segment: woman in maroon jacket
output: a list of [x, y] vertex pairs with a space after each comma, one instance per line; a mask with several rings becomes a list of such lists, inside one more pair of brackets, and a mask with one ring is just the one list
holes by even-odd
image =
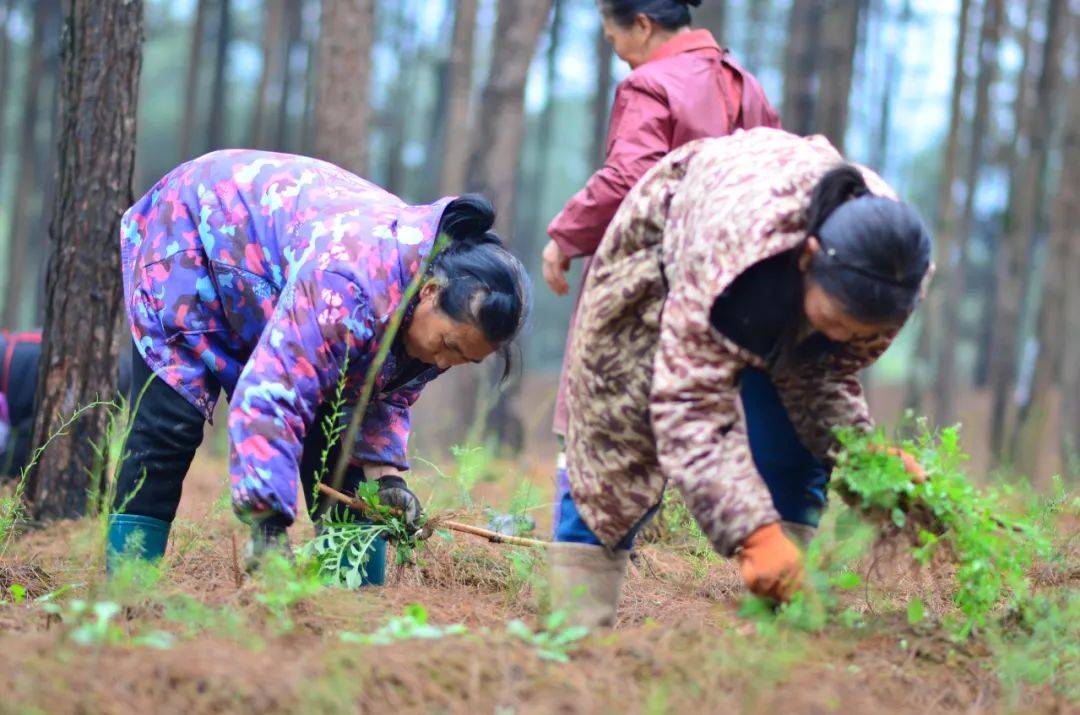
[[[547, 229], [551, 239], [543, 252], [544, 279], [554, 292], [564, 296], [569, 290], [565, 275], [573, 258], [587, 258], [595, 252], [620, 203], [637, 181], [669, 152], [693, 140], [728, 135], [739, 129], [761, 126], [779, 127], [779, 119], [756, 79], [737, 64], [706, 29], [692, 29], [689, 7], [700, 5], [702, 0], [599, 0], [604, 30], [617, 55], [634, 70], [617, 87], [609, 128], [605, 163], [552, 221]], [[566, 434], [567, 416], [565, 404], [566, 366], [565, 360], [556, 406], [554, 430], [560, 437]], [[569, 487], [560, 459], [558, 486], [561, 493]], [[572, 336], [574, 319], [572, 315], [569, 328]]]

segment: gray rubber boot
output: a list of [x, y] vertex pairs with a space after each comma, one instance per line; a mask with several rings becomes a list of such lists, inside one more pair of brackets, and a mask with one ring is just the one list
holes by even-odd
[[781, 526], [786, 536], [793, 541], [804, 551], [817, 532], [815, 526], [788, 521], [782, 521]]
[[612, 555], [603, 546], [555, 541], [548, 550], [551, 569], [550, 584], [553, 611], [564, 610], [568, 613], [567, 624], [592, 628], [611, 627], [615, 624], [619, 599], [626, 572], [629, 555], [629, 550], [619, 550]]

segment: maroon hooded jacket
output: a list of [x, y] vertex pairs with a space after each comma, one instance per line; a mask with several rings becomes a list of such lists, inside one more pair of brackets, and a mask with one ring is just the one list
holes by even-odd
[[[727, 51], [720, 48], [709, 31], [701, 29], [680, 33], [663, 45], [618, 85], [609, 125], [605, 163], [571, 199], [548, 226], [548, 233], [568, 257], [592, 256], [624, 197], [638, 180], [670, 151], [697, 139], [725, 136], [737, 130], [762, 126], [780, 128], [779, 118], [756, 79], [734, 62]], [[557, 434], [566, 434], [565, 382], [566, 358], [557, 399], [554, 429]], [[570, 336], [573, 332], [574, 316], [570, 317]]]

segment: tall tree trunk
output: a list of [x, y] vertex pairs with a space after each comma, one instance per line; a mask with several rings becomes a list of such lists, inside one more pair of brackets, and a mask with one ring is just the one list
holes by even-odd
[[728, 5], [727, 0], [708, 0], [697, 8], [691, 8], [694, 26], [709, 30], [720, 45], [724, 47], [726, 30]]
[[10, 22], [14, 9], [16, 0], [5, 0], [3, 7], [3, 15], [0, 19], [0, 173], [3, 169], [6, 150], [6, 114], [4, 110], [8, 105], [8, 94], [11, 72], [11, 50], [9, 31]]
[[[20, 127], [18, 176], [9, 226], [9, 260], [3, 318], [3, 324], [8, 327], [26, 327], [31, 313], [23, 309], [25, 277], [37, 275], [29, 263], [33, 233], [29, 223], [30, 210], [34, 193], [39, 183], [38, 167], [41, 148], [36, 141], [36, 130], [40, 112], [42, 78], [49, 38], [57, 32], [60, 10], [59, 0], [42, 0], [35, 5], [25, 93]], [[45, 237], [39, 234], [41, 241]]]
[[226, 72], [228, 65], [228, 50], [231, 40], [231, 0], [218, 0], [218, 18], [215, 39], [215, 59], [210, 96], [210, 105], [208, 121], [207, 144], [211, 150], [227, 147], [227, 131], [226, 123], [229, 116], [228, 107], [228, 92], [226, 86]]
[[324, 0], [318, 53], [317, 100], [314, 109], [315, 135], [315, 155], [333, 162], [352, 172], [363, 175], [367, 170], [369, 118], [368, 99], [371, 76], [371, 49], [374, 39], [374, 22], [375, 4], [373, 0]]
[[864, 0], [825, 0], [820, 65], [824, 69], [820, 74], [814, 130], [824, 134], [842, 154], [848, 119], [848, 108], [854, 68], [854, 60], [857, 41], [860, 15]]
[[[47, 303], [38, 381], [34, 441], [41, 445], [75, 409], [116, 391], [116, 362], [118, 357], [121, 298], [120, 259], [117, 239], [121, 217], [133, 200], [131, 182], [134, 168], [137, 101], [143, 37], [142, 0], [101, 0], [68, 3], [62, 43], [60, 170], [56, 209], [50, 231], [53, 248], [48, 270]], [[75, 517], [86, 512], [88, 493], [101, 486], [90, 481], [96, 463], [95, 448], [104, 437], [109, 414], [102, 408], [87, 414], [43, 454], [28, 490], [35, 518]]]
[[792, 3], [789, 14], [788, 37], [784, 61], [783, 103], [782, 108], [784, 126], [787, 130], [800, 135], [807, 135], [813, 133], [815, 120], [816, 74], [820, 32], [825, 0], [798, 0]]
[[415, 6], [406, 0], [399, 0], [396, 15], [396, 29], [393, 35], [396, 44], [395, 53], [397, 60], [397, 77], [390, 92], [390, 101], [383, 107], [381, 122], [387, 146], [385, 184], [392, 192], [401, 194], [405, 192], [407, 172], [404, 161], [404, 151], [407, 140], [411, 116], [411, 104], [413, 100], [413, 79], [418, 63], [420, 41], [416, 18]]
[[611, 107], [611, 92], [613, 81], [612, 63], [613, 51], [605, 35], [602, 24], [596, 31], [596, 58], [597, 76], [596, 89], [593, 96], [592, 119], [592, 156], [596, 166], [601, 166], [606, 157], [606, 146]]
[[545, 27], [552, 0], [501, 0], [499, 4], [491, 68], [483, 91], [480, 105], [484, 110], [475, 124], [470, 144], [471, 152], [466, 183], [470, 190], [481, 192], [491, 198], [497, 212], [496, 230], [508, 236], [508, 229], [512, 226], [517, 172], [524, 128], [524, 92], [529, 69], [540, 35]]
[[[543, 229], [541, 211], [544, 205], [550, 157], [552, 153], [552, 138], [557, 119], [556, 106], [556, 86], [559, 80], [558, 63], [563, 33], [564, 0], [553, 0], [553, 9], [545, 61], [545, 102], [539, 118], [532, 165], [533, 169], [529, 182], [531, 186], [528, 208], [520, 224], [518, 234], [527, 237], [534, 235], [538, 232], [543, 236]], [[528, 246], [518, 245], [518, 252], [522, 255], [532, 255]]]
[[[1037, 353], [1027, 400], [1020, 408], [1014, 439], [1013, 455], [1020, 473], [1032, 475], [1037, 465], [1039, 453], [1044, 443], [1042, 437], [1050, 407], [1050, 395], [1055, 385], [1067, 383], [1063, 359], [1067, 337], [1064, 328], [1067, 324], [1068, 286], [1080, 280], [1080, 253], [1077, 227], [1080, 223], [1080, 128], [1080, 78], [1073, 77], [1067, 96], [1067, 118], [1061, 144], [1062, 167], [1053, 212], [1046, 265], [1036, 327]], [[1080, 42], [1080, 13], [1070, 13], [1067, 7], [1062, 11], [1072, 16], [1060, 18], [1061, 25], [1073, 27], [1073, 36]], [[1062, 403], [1080, 399], [1080, 391], [1062, 393]], [[1069, 441], [1063, 440], [1061, 445], [1064, 456], [1068, 457]], [[1044, 107], [1044, 111], [1051, 113], [1054, 107]], [[1069, 413], [1066, 407], [1062, 412], [1063, 419]]]
[[768, 32], [773, 9], [772, 0], [753, 0], [748, 3], [747, 16], [748, 26], [747, 30], [745, 62], [747, 68], [755, 74], [760, 74], [767, 63], [766, 56], [769, 47]]
[[[285, 2], [286, 9], [284, 17], [284, 62], [281, 83], [281, 98], [278, 104], [278, 114], [274, 146], [277, 151], [286, 151], [290, 149], [289, 134], [290, 123], [289, 114], [289, 106], [292, 101], [293, 87], [293, 54], [294, 50], [302, 38], [302, 8], [300, 3], [294, 0]], [[327, 0], [327, 2], [337, 2], [340, 0]]]
[[[944, 308], [944, 295], [951, 275], [959, 268], [960, 261], [955, 244], [957, 213], [956, 189], [961, 138], [962, 101], [966, 82], [964, 67], [967, 54], [971, 0], [962, 0], [958, 19], [948, 131], [938, 193], [939, 200], [935, 218], [938, 275], [931, 285], [926, 307], [922, 312], [922, 320], [913, 368], [908, 375], [904, 403], [905, 407], [921, 414], [923, 397], [931, 375], [937, 386], [937, 393], [948, 388], [950, 377], [942, 374], [939, 358], [930, 356], [939, 351], [943, 338], [941, 327], [941, 314]], [[939, 397], [937, 408], [937, 423], [942, 424], [942, 405]]]
[[250, 136], [250, 142], [252, 147], [262, 147], [267, 144], [266, 117], [271, 85], [274, 79], [279, 76], [283, 59], [282, 20], [284, 9], [284, 0], [266, 0], [262, 33], [262, 65], [254, 103]]
[[1056, 105], [1062, 73], [1060, 59], [1066, 28], [1066, 0], [1048, 0], [1045, 26], [1048, 30], [1043, 47], [1041, 68], [1035, 95], [1021, 129], [1025, 134], [1026, 156], [1023, 150], [1011, 177], [1008, 213], [998, 255], [993, 338], [990, 368], [990, 382], [993, 394], [991, 418], [991, 446], [999, 462], [1012, 460], [1018, 410], [1024, 399], [1016, 400], [1018, 357], [1031, 250], [1037, 232], [1042, 226], [1049, 144], [1053, 129], [1051, 108]]
[[956, 238], [952, 265], [946, 267], [943, 279], [944, 299], [941, 309], [942, 327], [935, 386], [935, 413], [938, 424], [951, 424], [956, 418], [957, 377], [956, 349], [960, 334], [960, 311], [967, 281], [967, 256], [971, 235], [975, 229], [975, 199], [978, 191], [980, 176], [986, 157], [986, 142], [992, 110], [990, 93], [999, 71], [998, 51], [1005, 18], [1003, 0], [986, 0], [983, 9], [982, 28], [978, 47], [979, 69], [976, 82], [975, 106], [970, 135], [970, 143], [965, 172], [965, 199], [958, 234]]
[[[529, 68], [541, 34], [546, 24], [551, 4], [550, 0], [501, 0], [499, 4], [491, 66], [481, 99], [483, 110], [476, 123], [470, 143], [471, 153], [466, 183], [470, 190], [482, 193], [490, 198], [496, 210], [496, 231], [506, 237], [514, 224], [515, 194], [520, 153], [524, 129], [524, 94]], [[519, 416], [513, 413], [508, 396], [505, 392], [493, 407], [487, 425], [492, 426], [501, 443], [513, 449], [521, 446], [524, 430]]]
[[[1065, 250], [1059, 264], [1061, 276], [1064, 280], [1064, 315], [1056, 325], [1051, 322], [1053, 316], [1047, 314], [1045, 324], [1050, 332], [1056, 331], [1063, 337], [1060, 381], [1061, 411], [1060, 438], [1063, 465], [1071, 469], [1074, 476], [1080, 477], [1080, 280], [1080, 243], [1076, 236], [1076, 227], [1080, 225], [1080, 161], [1075, 160], [1080, 154], [1080, 78], [1073, 77], [1069, 93], [1068, 107], [1061, 150], [1061, 157], [1074, 157], [1071, 161], [1063, 161], [1053, 216], [1054, 241]], [[1051, 300], [1048, 295], [1043, 304], [1051, 307]], [[1073, 25], [1077, 22], [1074, 14]]]
[[442, 167], [439, 185], [439, 193], [445, 195], [460, 192], [465, 183], [468, 168], [469, 144], [471, 133], [471, 111], [473, 60], [478, 4], [478, 0], [459, 0], [455, 5], [454, 25], [448, 73], [448, 95], [442, 149]]
[[188, 63], [185, 83], [184, 102], [180, 134], [181, 159], [186, 161], [199, 151], [195, 146], [196, 128], [201, 115], [199, 111], [201, 92], [200, 80], [202, 64], [201, 60], [205, 43], [206, 25], [210, 7], [210, 0], [197, 0], [195, 16], [188, 52]]

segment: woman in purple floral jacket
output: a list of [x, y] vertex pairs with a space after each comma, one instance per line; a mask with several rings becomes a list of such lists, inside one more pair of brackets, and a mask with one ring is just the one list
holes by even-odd
[[[398, 473], [409, 468], [405, 455], [410, 426], [409, 410], [425, 384], [450, 367], [506, 352], [523, 323], [531, 298], [526, 272], [490, 230], [495, 213], [483, 197], [444, 198], [430, 205], [410, 206], [384, 190], [326, 162], [300, 156], [245, 150], [213, 152], [173, 169], [123, 216], [121, 231], [125, 305], [134, 340], [132, 399], [138, 403], [118, 486], [110, 528], [110, 555], [136, 544], [141, 557], [161, 557], [180, 497], [182, 482], [222, 388], [229, 399], [230, 472], [234, 510], [253, 525], [256, 548], [281, 541], [297, 514], [298, 479], [311, 503], [326, 441], [321, 428], [327, 405], [341, 379], [354, 400], [409, 285], [425, 266], [427, 271], [377, 379], [351, 457], [346, 489], [365, 478], [379, 480], [383, 502], [402, 508], [413, 523], [420, 517], [420, 505]], [[450, 240], [432, 261], [426, 261], [440, 233]]]

